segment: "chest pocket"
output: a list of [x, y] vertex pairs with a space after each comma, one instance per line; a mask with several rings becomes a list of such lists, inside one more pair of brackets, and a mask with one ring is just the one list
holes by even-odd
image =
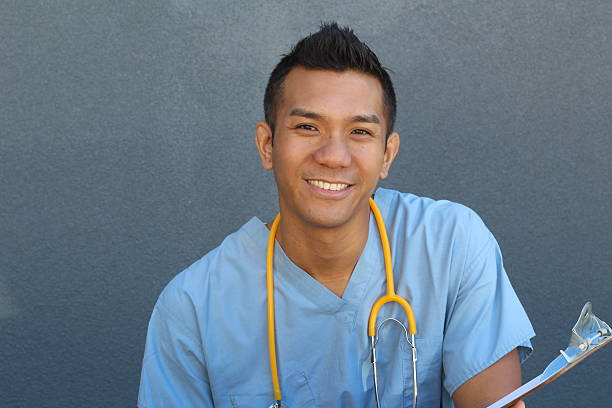
[[[283, 408], [315, 407], [316, 406], [313, 392], [310, 385], [308, 378], [304, 372], [298, 371], [285, 378], [281, 378], [281, 387]], [[271, 378], [270, 385], [268, 390], [264, 390], [259, 394], [238, 394], [229, 396], [229, 407], [236, 408], [268, 408], [275, 402], [272, 387]]]
[[[407, 343], [403, 331], [398, 327], [387, 327], [381, 335], [377, 348], [377, 364], [379, 393], [381, 400], [381, 408], [398, 407], [413, 408], [413, 379], [412, 352], [410, 347]], [[417, 350], [417, 373], [418, 395], [417, 405], [423, 407], [440, 406], [442, 368], [441, 363], [441, 339], [430, 339], [417, 335], [415, 339]], [[373, 397], [374, 391], [373, 374], [370, 368], [369, 383]]]
[[[407, 388], [409, 386], [412, 391], [412, 385], [411, 352], [400, 327], [393, 324], [388, 324], [382, 330], [376, 347], [377, 355], [377, 366], [378, 388], [382, 408], [393, 407], [405, 407]], [[367, 363], [369, 367], [368, 384], [368, 388], [371, 392], [372, 400], [372, 404], [374, 404], [374, 382], [372, 366], [369, 359], [369, 351]], [[411, 399], [412, 392], [408, 395]]]
[[[418, 395], [417, 405], [428, 407], [440, 406], [440, 400], [442, 385], [442, 367], [441, 363], [442, 341], [441, 337], [437, 338], [421, 337], [417, 335], [415, 339], [417, 350], [417, 373]], [[403, 402], [402, 407], [412, 407], [413, 397], [412, 351], [404, 340], [401, 344], [404, 385]]]

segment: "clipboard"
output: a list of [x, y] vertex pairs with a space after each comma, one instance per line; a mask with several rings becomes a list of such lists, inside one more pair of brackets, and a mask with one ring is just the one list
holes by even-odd
[[525, 396], [533, 392], [556, 379], [584, 360], [586, 358], [612, 341], [612, 330], [609, 325], [598, 318], [593, 314], [591, 302], [587, 302], [584, 306], [577, 322], [573, 327], [568, 347], [564, 350], [560, 350], [560, 355], [549, 364], [543, 373], [533, 379], [486, 408], [504, 408], [509, 407]]

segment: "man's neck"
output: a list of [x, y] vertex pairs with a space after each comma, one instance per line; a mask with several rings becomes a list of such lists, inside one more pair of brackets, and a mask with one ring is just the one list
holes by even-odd
[[291, 217], [282, 217], [276, 238], [291, 261], [305, 271], [339, 297], [342, 296], [357, 262], [365, 246], [368, 236], [369, 211], [340, 227], [332, 228], [322, 228], [307, 224]]

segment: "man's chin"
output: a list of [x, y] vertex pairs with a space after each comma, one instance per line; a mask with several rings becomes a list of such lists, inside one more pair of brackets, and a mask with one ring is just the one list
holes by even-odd
[[[289, 211], [290, 217], [310, 228], [316, 228], [327, 229], [340, 228], [350, 224], [360, 218], [360, 212], [359, 208], [353, 200], [310, 200], [309, 197], [305, 197], [301, 202], [296, 202], [291, 206], [283, 206], [281, 202], [281, 216], [284, 209]], [[368, 212], [365, 216], [369, 218], [369, 207], [366, 207], [364, 212]]]
[[316, 228], [327, 229], [331, 229], [343, 227], [349, 223], [353, 217], [340, 211], [327, 211], [314, 214], [313, 213], [307, 214], [302, 219], [311, 226]]

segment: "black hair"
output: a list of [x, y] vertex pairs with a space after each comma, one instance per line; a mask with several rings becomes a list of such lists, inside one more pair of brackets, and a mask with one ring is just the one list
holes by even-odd
[[285, 77], [294, 67], [299, 66], [310, 69], [319, 69], [340, 72], [351, 70], [371, 75], [378, 79], [383, 89], [383, 100], [387, 122], [387, 138], [393, 131], [396, 114], [396, 98], [392, 82], [386, 68], [381, 65], [375, 53], [354, 34], [353, 30], [348, 27], [339, 27], [336, 22], [321, 24], [319, 31], [300, 40], [292, 49], [290, 53], [283, 56], [270, 75], [264, 97], [264, 107], [265, 119], [274, 134], [276, 107], [280, 98], [283, 84]]

